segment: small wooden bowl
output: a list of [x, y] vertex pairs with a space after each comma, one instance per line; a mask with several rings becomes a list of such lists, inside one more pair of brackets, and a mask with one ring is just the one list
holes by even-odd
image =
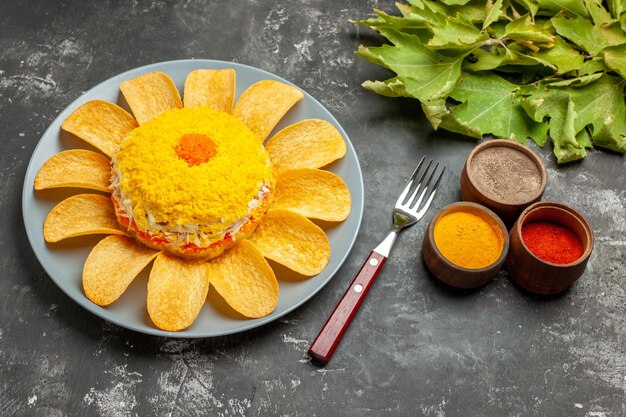
[[[506, 262], [510, 276], [523, 288], [534, 293], [545, 295], [553, 295], [563, 292], [583, 274], [593, 247], [594, 240], [592, 231], [589, 225], [582, 215], [572, 208], [557, 202], [537, 202], [524, 210], [510, 232], [511, 247]], [[522, 227], [525, 223], [536, 220], [544, 220], [560, 224], [576, 234], [584, 248], [583, 255], [573, 263], [567, 264], [556, 264], [548, 262], [534, 255], [525, 244], [522, 237]]]
[[[545, 190], [547, 182], [547, 173], [544, 164], [534, 152], [527, 147], [511, 140], [498, 139], [486, 141], [475, 147], [469, 155], [463, 168], [460, 181], [461, 195], [463, 200], [473, 202], [484, 205], [494, 211], [503, 221], [508, 227], [512, 226], [521, 212], [531, 204], [540, 200]], [[506, 147], [514, 149], [529, 157], [534, 163], [538, 170], [541, 180], [540, 188], [535, 194], [529, 195], [527, 200], [514, 203], [496, 199], [485, 194], [481, 190], [473, 175], [472, 165], [472, 161], [475, 156], [482, 151], [492, 147]]]
[[[479, 288], [493, 279], [505, 261], [509, 247], [509, 234], [501, 219], [492, 211], [485, 207], [471, 202], [457, 202], [445, 206], [432, 217], [422, 243], [422, 254], [424, 261], [431, 272], [444, 283], [455, 288], [468, 289]], [[443, 256], [437, 247], [434, 240], [434, 228], [439, 218], [449, 213], [459, 211], [468, 212], [479, 216], [490, 224], [496, 230], [500, 232], [503, 242], [502, 252], [495, 262], [481, 269], [472, 269], [464, 268], [453, 263]]]

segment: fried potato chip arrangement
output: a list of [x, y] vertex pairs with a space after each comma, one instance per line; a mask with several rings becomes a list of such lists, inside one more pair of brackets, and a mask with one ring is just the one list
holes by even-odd
[[[278, 304], [279, 284], [267, 258], [306, 276], [316, 275], [325, 268], [330, 257], [330, 245], [325, 232], [309, 219], [340, 222], [349, 217], [351, 205], [350, 191], [339, 176], [322, 168], [345, 155], [346, 145], [341, 135], [331, 123], [323, 120], [303, 120], [285, 128], [270, 138], [265, 149], [262, 143], [282, 118], [304, 95], [298, 88], [271, 79], [252, 84], [235, 103], [236, 72], [231, 69], [203, 69], [190, 72], [185, 83], [183, 100], [168, 74], [160, 72], [148, 73], [121, 83], [120, 88], [132, 113], [102, 99], [86, 102], [72, 113], [62, 125], [62, 129], [78, 137], [99, 151], [81, 149], [67, 150], [53, 156], [43, 164], [35, 180], [35, 189], [44, 194], [47, 189], [64, 187], [91, 190], [113, 194], [77, 194], [58, 203], [47, 216], [43, 231], [45, 240], [56, 250], [55, 242], [81, 235], [107, 235], [93, 248], [84, 265], [82, 284], [86, 297], [97, 305], [106, 306], [118, 300], [143, 269], [150, 268], [147, 286], [147, 309], [154, 326], [165, 331], [181, 331], [192, 325], [200, 312], [211, 286], [242, 317], [257, 318], [270, 314]], [[231, 228], [225, 227], [216, 243], [230, 246], [211, 259], [187, 259], [165, 245], [146, 244], [152, 239], [163, 238], [178, 226], [178, 238], [191, 239], [193, 226], [206, 226], [211, 223], [195, 215], [176, 224], [177, 217], [156, 219], [151, 211], [140, 218], [136, 202], [125, 204], [127, 221], [120, 222], [113, 203], [121, 195], [117, 191], [126, 178], [111, 174], [112, 160], [117, 161], [121, 145], [139, 129], [152, 123], [162, 115], [173, 124], [180, 114], [189, 116], [167, 140], [153, 142], [154, 152], [170, 155], [172, 167], [188, 165], [189, 181], [223, 158], [231, 158], [241, 165], [250, 149], [239, 155], [215, 137], [216, 133], [197, 120], [195, 115], [206, 115], [207, 110], [192, 111], [193, 108], [209, 108], [216, 120], [238, 119], [257, 140], [259, 152], [266, 152], [268, 164], [273, 167], [275, 182], [270, 183], [272, 197], [263, 205], [253, 190], [243, 199], [257, 210], [231, 217], [230, 212], [216, 213], [217, 218], [229, 218]], [[166, 166], [158, 175], [136, 176], [137, 184], [124, 183], [123, 187], [139, 187], [145, 191], [140, 197], [158, 198], [168, 193], [171, 198], [163, 208], [165, 212], [192, 213], [197, 198], [176, 201], [175, 190], [162, 188], [161, 178], [172, 174]], [[241, 191], [230, 183], [225, 189], [197, 190], [202, 193], [227, 193]], [[234, 166], [226, 163], [210, 175], [227, 176]], [[235, 228], [246, 226], [252, 217], [255, 222], [245, 236], [236, 235]], [[195, 156], [193, 149], [204, 141], [207, 137], [211, 146]], [[254, 188], [263, 184], [263, 176], [247, 178]], [[131, 157], [128, 167], [130, 173], [136, 166]], [[147, 221], [147, 228], [132, 227]]]

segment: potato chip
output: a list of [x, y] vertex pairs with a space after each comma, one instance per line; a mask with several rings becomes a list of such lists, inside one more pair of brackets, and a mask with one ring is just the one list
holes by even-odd
[[278, 301], [279, 287], [272, 269], [256, 247], [247, 240], [243, 240], [234, 247], [219, 257], [208, 261], [207, 268], [210, 283], [233, 309], [244, 316], [250, 318], [258, 318], [266, 316], [274, 310]]
[[346, 219], [350, 213], [351, 203], [350, 192], [342, 179], [332, 172], [315, 169], [302, 168], [302, 169], [287, 170], [280, 173], [277, 180], [272, 208], [277, 209], [286, 209], [300, 214], [306, 217], [329, 221], [341, 221]]
[[232, 69], [215, 70], [203, 69], [193, 71], [189, 73], [185, 81], [183, 98], [185, 107], [189, 108], [201, 106], [207, 106], [216, 110], [232, 113], [235, 93], [236, 72]]
[[206, 262], [198, 261], [191, 261], [161, 253], [157, 256], [149, 277], [147, 296], [147, 307], [150, 318], [158, 328], [168, 331], [180, 331], [190, 326], [195, 320], [206, 299], [209, 287], [209, 281], [207, 277]]
[[286, 127], [274, 135], [266, 144], [266, 148], [277, 171], [298, 168], [320, 168], [344, 156], [346, 152], [346, 144], [342, 136], [334, 125], [324, 120], [314, 119], [307, 119]]
[[126, 236], [112, 235], [101, 240], [92, 250], [86, 260], [83, 271], [82, 282], [85, 295], [93, 302], [101, 306], [108, 306], [119, 298], [139, 273], [157, 256], [159, 252], [138, 244], [132, 239]]
[[249, 239], [259, 250], [263, 256], [287, 267], [303, 275], [310, 276], [317, 274], [323, 270], [327, 264], [330, 257], [330, 247], [328, 239], [322, 229], [306, 218], [296, 213], [285, 210], [270, 210]]
[[120, 85], [120, 89], [139, 124], [143, 124], [165, 111], [176, 108], [182, 108], [182, 102], [178, 91], [174, 83], [169, 76], [161, 72], [151, 72], [129, 80], [123, 81]]
[[105, 196], [93, 194], [82, 194], [66, 198], [52, 209], [45, 220], [43, 231], [45, 240], [52, 243], [73, 237], [96, 234], [125, 234], [122, 227], [117, 221], [111, 199]]
[[247, 125], [250, 130], [259, 136], [262, 142], [269, 135], [276, 125], [283, 117], [297, 102], [303, 98], [303, 93], [297, 88], [293, 86], [273, 80], [264, 80], [256, 83], [249, 87], [239, 98], [234, 109], [234, 115]]
[[71, 187], [92, 189], [110, 192], [109, 188], [111, 173], [110, 160], [105, 156], [93, 151], [79, 149], [63, 151], [53, 156], [46, 161], [40, 169], [34, 181], [34, 186], [36, 190], [65, 187]]
[[134, 118], [130, 114], [120, 107], [112, 103], [101, 100], [93, 100], [84, 104], [73, 112], [63, 123], [61, 127], [63, 130], [75, 135], [100, 150], [108, 156], [112, 158], [117, 151], [122, 140], [131, 130], [135, 129], [138, 125]]

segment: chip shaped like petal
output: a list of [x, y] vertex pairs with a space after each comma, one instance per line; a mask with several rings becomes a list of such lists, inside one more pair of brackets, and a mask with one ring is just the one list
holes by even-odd
[[137, 122], [130, 114], [120, 107], [107, 101], [99, 100], [93, 100], [87, 102], [75, 110], [62, 124], [61, 128], [66, 131], [75, 135], [100, 150], [108, 156], [112, 158], [117, 151], [122, 140], [129, 132], [138, 126]]
[[113, 206], [110, 198], [105, 196], [93, 194], [80, 194], [65, 199], [52, 209], [45, 220], [43, 230], [45, 240], [51, 243], [78, 236], [98, 234], [126, 234], [116, 219]]
[[179, 331], [188, 327], [195, 321], [206, 298], [209, 286], [206, 270], [206, 263], [201, 261], [191, 261], [162, 253], [157, 256], [149, 277], [147, 296], [147, 309], [150, 317], [155, 325], [162, 330], [171, 331]]
[[291, 125], [281, 130], [268, 140], [266, 146], [276, 170], [280, 171], [285, 169], [304, 168], [319, 168], [327, 165], [334, 161], [343, 157], [346, 153], [346, 143], [337, 128], [328, 121], [317, 119], [306, 119]]
[[209, 261], [207, 265], [207, 269], [210, 283], [233, 309], [244, 316], [250, 318], [259, 318], [270, 314], [276, 307], [279, 295], [279, 287], [274, 272], [257, 248], [247, 240], [243, 240], [234, 247], [220, 256]]
[[249, 239], [259, 250], [263, 256], [285, 266], [290, 269], [300, 274], [308, 276], [316, 275], [324, 269], [330, 257], [330, 247], [328, 239], [323, 230], [305, 217], [299, 214], [286, 210], [270, 210]]
[[54, 155], [45, 162], [40, 169], [34, 181], [34, 186], [36, 190], [65, 187], [71, 187], [92, 189], [109, 192], [111, 173], [110, 160], [105, 156], [96, 152], [80, 149], [62, 151], [61, 153]]
[[178, 108], [182, 108], [182, 103], [179, 92], [171, 78], [164, 73], [160, 72], [151, 72], [129, 80], [123, 81], [120, 85], [120, 89], [139, 124], [143, 124], [167, 110]]
[[218, 70], [203, 69], [190, 72], [185, 80], [183, 99], [185, 108], [189, 108], [201, 106], [207, 106], [213, 109], [229, 113], [233, 113], [233, 108], [235, 93], [236, 74], [234, 69], [226, 69]]
[[157, 256], [159, 252], [138, 244], [133, 239], [126, 236], [112, 235], [101, 240], [93, 249], [87, 258], [84, 266], [82, 279], [83, 289], [88, 299], [101, 306], [109, 305], [118, 299], [141, 271]]
[[273, 80], [263, 80], [254, 84], [242, 93], [234, 107], [234, 115], [238, 118], [253, 132], [258, 135], [262, 142], [269, 135], [276, 125], [283, 117], [297, 102], [303, 98], [303, 93], [296, 87], [280, 82]]
[[303, 168], [283, 171], [278, 176], [272, 209], [286, 209], [302, 215], [306, 217], [335, 222], [344, 220], [349, 216], [351, 205], [351, 198], [350, 193], [346, 185], [339, 176], [331, 172], [317, 169]]

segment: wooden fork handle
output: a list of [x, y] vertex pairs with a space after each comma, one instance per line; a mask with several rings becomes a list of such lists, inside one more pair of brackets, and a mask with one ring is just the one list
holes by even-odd
[[387, 257], [376, 252], [371, 252], [335, 309], [311, 345], [308, 351], [309, 355], [315, 360], [323, 364], [328, 362], [353, 318], [387, 259]]

